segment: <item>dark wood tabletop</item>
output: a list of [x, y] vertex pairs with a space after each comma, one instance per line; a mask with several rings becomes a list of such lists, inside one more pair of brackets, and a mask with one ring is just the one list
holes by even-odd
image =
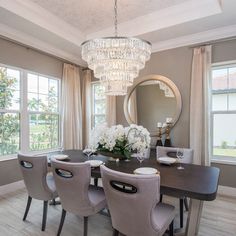
[[[189, 164], [182, 164], [185, 168], [182, 170], [178, 170], [177, 167], [178, 163], [169, 166], [160, 164], [156, 160], [156, 155], [155, 150], [152, 150], [149, 159], [144, 160], [142, 164], [141, 164], [134, 158], [127, 162], [122, 160], [118, 162], [114, 161], [110, 161], [109, 158], [101, 155], [95, 155], [89, 158], [92, 160], [102, 160], [108, 168], [118, 171], [132, 174], [136, 168], [143, 167], [149, 167], [156, 168], [160, 172], [161, 182], [161, 193], [167, 195], [175, 197], [187, 197], [195, 199], [207, 201], [211, 201], [215, 199], [217, 194], [219, 175], [220, 172], [218, 168]], [[60, 154], [65, 154], [69, 156], [68, 162], [83, 162], [89, 159], [83, 154], [81, 150], [65, 150]], [[100, 167], [92, 168], [91, 176], [97, 178], [101, 178]]]

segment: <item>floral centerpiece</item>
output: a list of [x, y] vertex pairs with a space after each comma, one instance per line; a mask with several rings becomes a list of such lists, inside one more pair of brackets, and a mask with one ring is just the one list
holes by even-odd
[[133, 152], [134, 153], [145, 153], [146, 149], [150, 147], [150, 140], [151, 142], [150, 134], [147, 129], [142, 126], [135, 125], [133, 124], [128, 127], [124, 127], [120, 125], [113, 126], [109, 128], [106, 124], [97, 127], [92, 131], [90, 139], [90, 145], [96, 148], [97, 151], [103, 154], [111, 156], [115, 158], [124, 159], [130, 159]]

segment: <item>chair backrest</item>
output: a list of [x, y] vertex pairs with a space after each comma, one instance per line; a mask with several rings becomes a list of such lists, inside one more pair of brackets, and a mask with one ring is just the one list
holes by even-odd
[[[178, 149], [179, 148], [173, 147], [167, 147], [157, 146], [156, 149], [156, 155], [157, 159], [161, 157], [167, 156], [176, 158], [176, 153]], [[185, 163], [189, 164], [193, 163], [193, 151], [192, 149], [182, 148], [184, 152], [184, 158], [180, 160], [181, 163]]]
[[91, 211], [92, 205], [89, 198], [88, 192], [91, 176], [91, 167], [89, 163], [71, 163], [60, 161], [51, 158], [51, 163], [57, 191], [60, 198], [63, 209], [67, 211], [71, 212], [75, 214], [84, 215], [89, 214]]
[[34, 156], [24, 155], [19, 153], [18, 155], [18, 159], [22, 173], [24, 181], [25, 184], [29, 195], [30, 196], [37, 199], [46, 201], [52, 199], [53, 195], [53, 193], [50, 189], [47, 184], [46, 178], [47, 174], [47, 157], [45, 156]]
[[139, 175], [127, 174], [111, 170], [104, 166], [101, 166], [101, 171], [103, 186], [105, 193], [107, 202], [111, 215], [112, 223], [113, 227], [123, 234], [131, 236], [158, 235], [153, 228], [152, 216], [152, 212], [159, 201], [160, 197], [160, 175], [149, 175], [143, 176]]

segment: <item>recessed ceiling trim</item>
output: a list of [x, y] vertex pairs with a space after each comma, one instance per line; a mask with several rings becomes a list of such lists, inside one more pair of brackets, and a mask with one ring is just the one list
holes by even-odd
[[[174, 6], [162, 9], [158, 11], [142, 16], [141, 16], [129, 21], [127, 21], [118, 25], [119, 35], [131, 36], [135, 36], [158, 30], [176, 25], [216, 14], [222, 13], [222, 8], [220, 2], [217, 0], [206, 0], [202, 1], [190, 0]], [[110, 36], [114, 34], [114, 30], [112, 26], [103, 30], [93, 33], [87, 35], [87, 39], [90, 39], [98, 37]]]
[[64, 50], [57, 48], [50, 44], [44, 42], [36, 38], [17, 30], [5, 25], [0, 23], [0, 35], [25, 45], [29, 45], [31, 47], [42, 51], [55, 56], [76, 64], [86, 66], [86, 63], [79, 57], [75, 55], [68, 53]]
[[1, 7], [27, 20], [51, 32], [72, 43], [78, 46], [82, 43], [85, 39], [86, 38], [84, 34], [74, 27], [62, 20], [58, 17], [46, 10], [37, 4], [34, 3], [28, 0], [13, 0], [15, 1], [9, 0], [0, 0], [0, 7]]
[[162, 41], [152, 44], [152, 52], [156, 52], [185, 46], [188, 46], [201, 43], [205, 43], [211, 41], [213, 41], [226, 38], [235, 37], [236, 35], [236, 25], [230, 25], [232, 26], [223, 27], [198, 33], [180, 37], [169, 40]]

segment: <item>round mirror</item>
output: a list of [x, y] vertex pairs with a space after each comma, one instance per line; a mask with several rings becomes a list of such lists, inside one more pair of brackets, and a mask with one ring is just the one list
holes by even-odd
[[[137, 80], [135, 84], [131, 87], [129, 89], [124, 102], [124, 110], [126, 119], [129, 124], [136, 124], [141, 125], [149, 130], [149, 131], [153, 137], [157, 134], [157, 125], [161, 123], [165, 123], [170, 120], [173, 128], [179, 118], [181, 111], [182, 104], [180, 92], [174, 83], [169, 79], [163, 76], [157, 75], [149, 75]], [[164, 133], [166, 129], [162, 129], [162, 133]]]

